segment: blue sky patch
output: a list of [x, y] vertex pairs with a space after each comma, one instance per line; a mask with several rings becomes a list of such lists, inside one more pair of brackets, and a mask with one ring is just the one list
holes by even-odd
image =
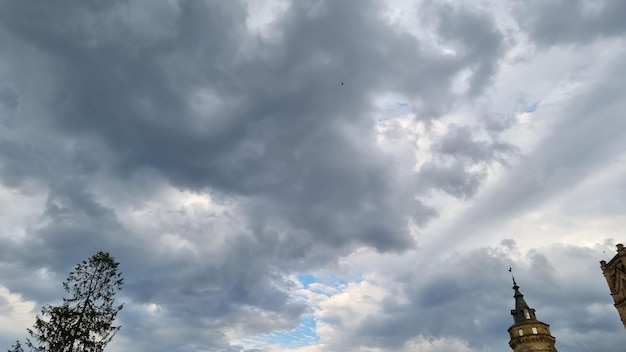
[[537, 101], [529, 105], [525, 110], [525, 112], [530, 113], [536, 111], [539, 106], [541, 102], [542, 101]]
[[389, 101], [384, 103], [382, 107], [383, 115], [376, 117], [376, 121], [384, 121], [392, 119], [401, 117], [405, 115], [410, 112], [411, 108], [410, 103], [403, 101]]
[[318, 282], [318, 280], [315, 276], [308, 274], [301, 274], [297, 276], [298, 281], [306, 288], [308, 288], [310, 284]]
[[255, 337], [245, 340], [244, 343], [250, 343], [259, 348], [270, 345], [277, 345], [284, 348], [293, 349], [309, 345], [317, 344], [319, 341], [319, 337], [316, 332], [316, 319], [311, 315], [306, 315], [301, 318], [301, 322], [296, 328], [289, 330], [280, 330], [267, 334], [259, 335]]

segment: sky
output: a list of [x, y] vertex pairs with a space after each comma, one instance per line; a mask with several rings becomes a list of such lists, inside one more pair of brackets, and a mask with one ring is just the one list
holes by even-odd
[[491, 352], [508, 350], [513, 292], [509, 266], [538, 319], [550, 325], [558, 351], [622, 352], [626, 337], [598, 262], [614, 255], [616, 243], [626, 243], [626, 20], [626, 2], [619, 0], [480, 0], [476, 1], [388, 0], [213, 0], [0, 1], [0, 347], [6, 349], [17, 339], [24, 339], [42, 305], [59, 303], [64, 294], [61, 284], [76, 264], [101, 250], [117, 259], [126, 284], [116, 299], [125, 304], [117, 319], [122, 327], [106, 351], [197, 352], [205, 351], [292, 352], [350, 351], [359, 352]]

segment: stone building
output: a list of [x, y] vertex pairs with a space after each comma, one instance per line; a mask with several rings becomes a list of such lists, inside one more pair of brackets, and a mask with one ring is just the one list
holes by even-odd
[[604, 276], [607, 281], [614, 304], [625, 327], [626, 327], [626, 250], [622, 244], [617, 244], [617, 254], [608, 263], [603, 260], [600, 262], [602, 271]]
[[515, 309], [511, 310], [511, 314], [513, 317], [514, 323], [508, 330], [510, 336], [510, 340], [509, 344], [514, 352], [557, 352], [555, 345], [555, 339], [550, 332], [549, 325], [537, 320], [535, 313], [535, 309], [529, 307], [524, 298], [523, 294], [519, 291], [519, 287], [513, 278], [514, 287]]

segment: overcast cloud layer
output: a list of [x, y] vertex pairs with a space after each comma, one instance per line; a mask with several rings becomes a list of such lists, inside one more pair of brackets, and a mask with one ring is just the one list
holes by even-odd
[[61, 283], [75, 264], [99, 250], [109, 251], [121, 264], [126, 284], [120, 298], [126, 305], [118, 319], [122, 327], [107, 351], [298, 351], [485, 352], [506, 350], [513, 303], [509, 265], [538, 318], [550, 325], [559, 350], [622, 352], [626, 337], [598, 264], [625, 240], [626, 210], [626, 4], [622, 1], [529, 1], [297, 0], [159, 1], [145, 0], [36, 2], [0, 0], [0, 347], [24, 338], [42, 304], [58, 302], [63, 294]]

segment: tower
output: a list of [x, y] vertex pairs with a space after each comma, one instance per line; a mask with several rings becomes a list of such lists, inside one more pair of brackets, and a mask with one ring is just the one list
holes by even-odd
[[608, 284], [610, 291], [610, 293], [613, 298], [615, 306], [625, 327], [626, 327], [626, 250], [622, 244], [617, 244], [617, 255], [611, 259], [608, 263], [603, 260], [600, 262], [602, 271]]
[[535, 309], [529, 307], [524, 298], [523, 294], [519, 291], [519, 287], [513, 278], [514, 287], [515, 309], [511, 310], [511, 314], [513, 317], [514, 323], [508, 330], [510, 336], [510, 340], [509, 344], [514, 352], [557, 352], [555, 345], [555, 339], [550, 332], [549, 325], [537, 320], [535, 314]]

